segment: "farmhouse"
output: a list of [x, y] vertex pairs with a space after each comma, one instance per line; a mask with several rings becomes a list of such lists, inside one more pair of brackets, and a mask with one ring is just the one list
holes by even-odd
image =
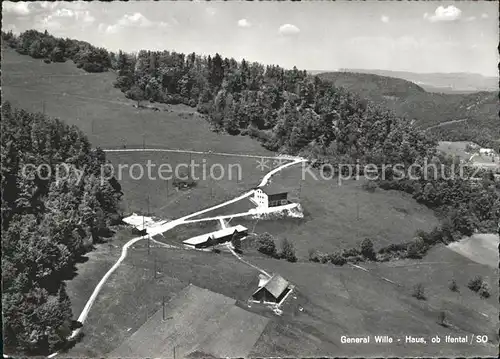
[[270, 303], [280, 303], [283, 299], [289, 292], [291, 289], [290, 283], [282, 277], [278, 275], [275, 275], [265, 282], [252, 294], [252, 299], [259, 302]]
[[278, 185], [273, 184], [266, 186], [257, 188], [254, 193], [254, 197], [250, 199], [260, 208], [266, 208], [279, 206], [288, 204], [288, 194], [291, 190], [289, 188]]
[[246, 236], [248, 233], [248, 229], [241, 225], [225, 228], [214, 232], [208, 233], [191, 238], [183, 241], [184, 244], [195, 248], [204, 248], [218, 244], [230, 241], [234, 238], [238, 238], [239, 239]]

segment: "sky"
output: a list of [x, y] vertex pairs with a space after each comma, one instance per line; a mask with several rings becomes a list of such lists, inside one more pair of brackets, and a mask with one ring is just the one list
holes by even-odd
[[141, 49], [156, 50], [171, 50], [187, 53], [214, 54], [270, 64], [309, 70], [334, 70], [342, 68], [387, 70], [421, 72], [467, 72], [493, 76], [498, 76], [498, 4], [494, 2], [433, 2], [397, 2], [393, 1], [339, 2], [308, 1], [304, 2], [241, 2], [167, 1], [95, 2], [2, 2], [2, 23], [4, 31], [11, 30], [16, 33], [29, 29], [46, 30], [56, 36], [80, 39], [113, 50], [136, 51]]

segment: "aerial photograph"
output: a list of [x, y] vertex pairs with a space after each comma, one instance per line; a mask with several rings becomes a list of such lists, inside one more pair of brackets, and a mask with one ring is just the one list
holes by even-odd
[[2, 347], [3, 358], [160, 358], [164, 359], [241, 358], [312, 358], [499, 357], [499, 294], [500, 192], [499, 3], [480, 1], [165, 1], [130, 1], [2, 1], [1, 58], [1, 200]]

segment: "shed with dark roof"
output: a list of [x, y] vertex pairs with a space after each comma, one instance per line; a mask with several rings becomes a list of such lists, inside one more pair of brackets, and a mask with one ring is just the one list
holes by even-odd
[[264, 302], [268, 302], [279, 303], [286, 295], [290, 290], [290, 283], [282, 277], [278, 275], [274, 275], [263, 285], [253, 293], [252, 298], [257, 301]]

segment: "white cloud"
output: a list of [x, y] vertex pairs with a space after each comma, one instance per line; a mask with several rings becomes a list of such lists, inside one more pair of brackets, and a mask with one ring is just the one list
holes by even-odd
[[150, 20], [140, 13], [138, 12], [131, 14], [126, 14], [115, 24], [110, 25], [100, 24], [97, 29], [101, 32], [105, 32], [110, 34], [114, 34], [126, 28], [158, 28], [163, 29], [173, 26], [168, 22], [163, 21], [159, 22], [154, 22]]
[[476, 20], [476, 17], [475, 16], [471, 16], [466, 18], [465, 19], [466, 22], [470, 22]]
[[127, 14], [126, 14], [118, 21], [118, 25], [122, 26], [135, 27], [148, 27], [152, 25], [152, 22], [139, 12], [137, 12], [131, 15]]
[[2, 10], [6, 12], [7, 13], [11, 13], [18, 16], [24, 16], [29, 15], [31, 11], [29, 5], [31, 3], [25, 2], [16, 2], [16, 3], [8, 1], [4, 1], [2, 5]]
[[246, 19], [240, 19], [237, 24], [239, 25], [237, 26], [244, 28], [248, 28], [252, 26], [252, 24]]
[[279, 33], [283, 35], [295, 35], [299, 33], [300, 33], [300, 29], [296, 26], [291, 24], [285, 24], [279, 27]]
[[75, 12], [69, 9], [64, 8], [62, 9], [57, 9], [52, 16], [56, 17], [60, 17], [64, 18], [65, 17], [70, 18], [75, 16]]
[[483, 13], [482, 15], [481, 13], [481, 18], [485, 19], [489, 18], [489, 15], [487, 13]]
[[424, 19], [425, 19], [431, 22], [450, 21], [455, 21], [461, 18], [462, 11], [458, 8], [453, 5], [450, 5], [446, 7], [440, 6], [435, 10], [434, 14], [430, 15], [427, 13], [424, 14]]
[[58, 30], [65, 27], [68, 27], [76, 23], [82, 24], [83, 28], [95, 22], [95, 17], [91, 15], [88, 10], [79, 10], [81, 9], [74, 10], [66, 8], [58, 8], [51, 14], [43, 17], [36, 22], [35, 27], [50, 30]]
[[390, 20], [390, 18], [388, 16], [384, 15], [382, 15], [380, 20], [384, 23], [388, 23]]

